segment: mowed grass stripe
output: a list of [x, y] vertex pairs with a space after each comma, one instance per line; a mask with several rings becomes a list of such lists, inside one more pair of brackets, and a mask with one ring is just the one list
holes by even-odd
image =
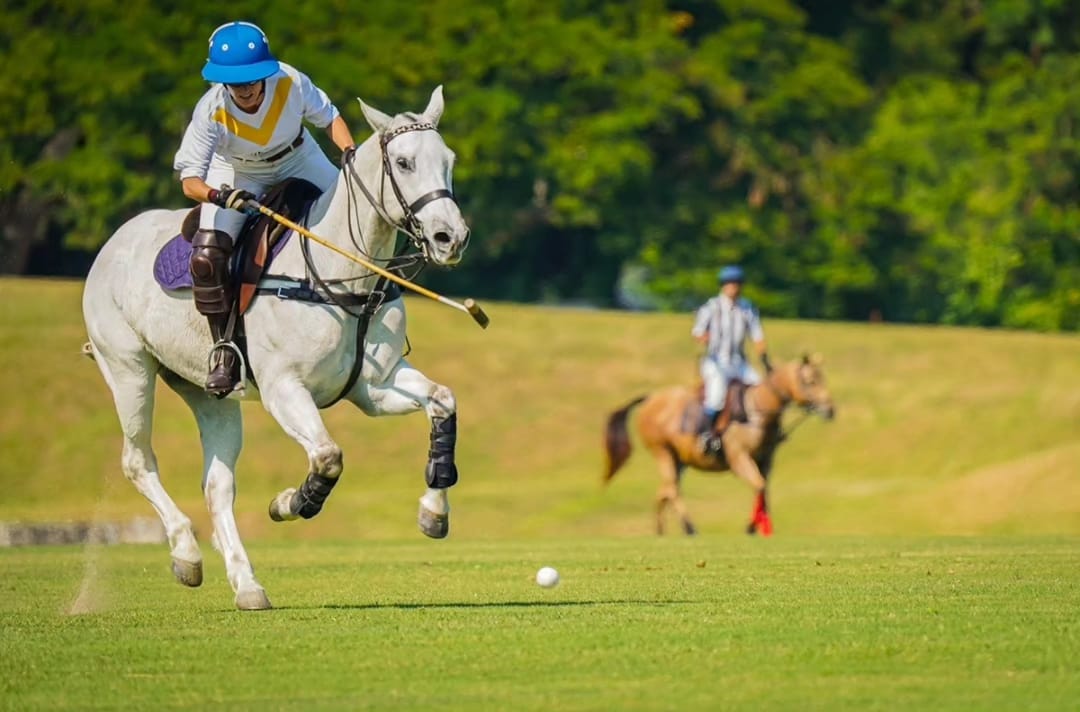
[[[1080, 694], [1080, 635], [1074, 614], [1080, 604], [1080, 558], [1076, 538], [775, 538], [771, 541], [706, 536], [696, 540], [631, 538], [441, 542], [411, 541], [256, 544], [251, 554], [278, 610], [251, 615], [234, 611], [220, 563], [209, 558], [207, 582], [201, 590], [186, 590], [169, 580], [166, 551], [158, 547], [76, 548], [3, 551], [1, 678], [6, 709], [188, 709], [215, 704], [234, 709], [553, 709], [827, 709], [1069, 709]], [[87, 561], [96, 562], [91, 612], [73, 617], [64, 612], [81, 585]], [[544, 563], [559, 567], [563, 581], [552, 591], [536, 587], [531, 576]]]

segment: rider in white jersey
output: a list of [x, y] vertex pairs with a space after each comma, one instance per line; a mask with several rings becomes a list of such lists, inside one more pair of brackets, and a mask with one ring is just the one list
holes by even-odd
[[706, 345], [706, 352], [701, 361], [700, 370], [705, 386], [704, 413], [704, 429], [709, 436], [715, 424], [715, 435], [721, 435], [729, 422], [716, 423], [717, 415], [723, 411], [729, 383], [736, 378], [749, 386], [761, 383], [761, 378], [745, 357], [743, 345], [747, 336], [751, 339], [761, 360], [767, 371], [773, 369], [767, 353], [765, 339], [758, 311], [749, 300], [740, 296], [745, 277], [742, 268], [737, 266], [725, 266], [718, 274], [720, 294], [710, 299], [698, 309], [691, 334], [700, 342]]
[[356, 146], [349, 129], [330, 99], [303, 73], [271, 56], [267, 36], [253, 23], [233, 22], [220, 26], [210, 37], [208, 58], [201, 75], [212, 84], [196, 106], [174, 161], [186, 196], [202, 203], [199, 229], [192, 241], [191, 271], [196, 309], [208, 317], [216, 351], [206, 383], [206, 391], [221, 397], [231, 392], [236, 382], [236, 358], [231, 348], [219, 348], [233, 303], [228, 280], [228, 264], [236, 236], [245, 222], [244, 204], [285, 178], [304, 178], [325, 192], [334, 184], [339, 170], [331, 163], [304, 126], [303, 121], [326, 130], [334, 144], [344, 152]]

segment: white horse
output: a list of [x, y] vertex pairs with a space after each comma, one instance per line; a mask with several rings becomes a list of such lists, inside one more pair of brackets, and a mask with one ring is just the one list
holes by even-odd
[[[190, 292], [165, 292], [154, 280], [151, 267], [160, 248], [177, 233], [187, 210], [149, 210], [128, 221], [106, 242], [88, 274], [82, 301], [89, 342], [86, 351], [96, 362], [113, 395], [123, 434], [122, 468], [126, 476], [151, 503], [164, 524], [170, 544], [173, 574], [185, 586], [201, 585], [203, 559], [189, 521], [163, 488], [150, 438], [156, 376], [160, 376], [195, 412], [204, 453], [203, 490], [213, 522], [212, 543], [223, 557], [238, 609], [266, 609], [271, 604], [256, 578], [239, 534], [233, 512], [235, 465], [242, 446], [241, 406], [235, 399], [218, 400], [202, 390], [211, 338], [206, 321], [195, 309]], [[257, 296], [246, 315], [248, 371], [258, 384], [241, 395], [247, 399], [260, 398], [266, 409], [307, 452], [310, 472], [300, 488], [283, 490], [270, 504], [270, 516], [278, 521], [315, 516], [342, 471], [342, 451], [327, 432], [318, 410], [343, 397], [371, 416], [406, 414], [423, 408], [431, 422], [431, 445], [426, 473], [428, 488], [420, 500], [419, 528], [434, 539], [447, 535], [449, 508], [446, 489], [458, 479], [454, 458], [456, 403], [451, 390], [428, 379], [403, 358], [406, 336], [405, 304], [399, 295], [378, 307], [369, 322], [358, 379], [349, 377], [358, 356], [357, 319], [338, 306]], [[454, 156], [436, 129], [445, 103], [439, 86], [422, 114], [388, 115], [360, 101], [364, 116], [376, 132], [348, 158], [337, 183], [312, 206], [307, 225], [311, 232], [378, 265], [393, 256], [398, 228], [410, 234], [426, 259], [438, 265], [456, 264], [467, 246], [469, 231], [451, 194]], [[317, 245], [309, 245], [307, 262], [297, 234], [274, 260], [271, 272], [301, 279], [314, 273], [340, 301], [374, 288], [370, 270]]]

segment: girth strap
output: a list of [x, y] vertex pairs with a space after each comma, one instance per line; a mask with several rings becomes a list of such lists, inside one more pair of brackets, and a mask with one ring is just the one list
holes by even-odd
[[359, 378], [363, 365], [366, 339], [366, 335], [371, 319], [385, 302], [396, 299], [401, 296], [401, 290], [396, 283], [391, 282], [384, 277], [380, 277], [375, 287], [370, 294], [372, 298], [363, 307], [357, 321], [355, 354], [351, 371], [345, 385], [337, 397], [327, 404], [319, 407], [326, 408], [336, 403], [347, 395], [355, 385]]
[[332, 297], [324, 295], [321, 291], [314, 288], [309, 281], [292, 278], [279, 278], [267, 274], [267, 278], [287, 279], [294, 282], [294, 286], [258, 286], [256, 293], [272, 295], [284, 300], [291, 300], [302, 301], [317, 304], [328, 304], [344, 307], [353, 307], [371, 305], [367, 308], [376, 310], [384, 303], [397, 299], [401, 292], [401, 288], [391, 282], [385, 290], [367, 294], [333, 293]]

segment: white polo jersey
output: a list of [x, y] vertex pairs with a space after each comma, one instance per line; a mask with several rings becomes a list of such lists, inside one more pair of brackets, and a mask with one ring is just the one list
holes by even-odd
[[764, 335], [757, 309], [746, 298], [740, 298], [734, 303], [724, 294], [709, 299], [697, 312], [692, 334], [696, 337], [708, 334], [707, 355], [714, 358], [723, 366], [734, 365], [745, 361], [743, 343], [748, 334], [753, 341], [763, 340]]
[[275, 155], [291, 145], [303, 129], [302, 121], [307, 121], [319, 128], [327, 127], [340, 114], [326, 94], [304, 74], [287, 64], [279, 62], [279, 71], [265, 80], [264, 98], [258, 110], [251, 115], [237, 107], [224, 84], [215, 84], [205, 93], [196, 106], [180, 147], [175, 156], [173, 168], [179, 172], [181, 180], [191, 177], [205, 178], [215, 153], [227, 162], [257, 163]]

